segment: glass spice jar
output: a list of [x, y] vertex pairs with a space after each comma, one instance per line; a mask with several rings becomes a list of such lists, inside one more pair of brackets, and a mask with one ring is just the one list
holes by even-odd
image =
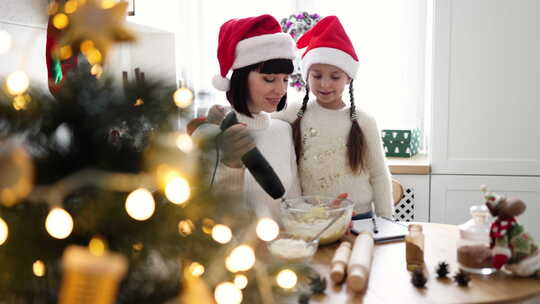
[[408, 227], [409, 234], [405, 238], [406, 255], [407, 269], [409, 271], [414, 271], [423, 269], [424, 265], [424, 236], [422, 226], [418, 224], [410, 224]]
[[468, 272], [478, 274], [489, 275], [497, 270], [492, 266], [492, 255], [490, 245], [489, 230], [490, 232], [489, 211], [485, 205], [475, 205], [470, 208], [471, 219], [459, 226], [459, 238], [457, 242], [457, 259], [460, 268]]

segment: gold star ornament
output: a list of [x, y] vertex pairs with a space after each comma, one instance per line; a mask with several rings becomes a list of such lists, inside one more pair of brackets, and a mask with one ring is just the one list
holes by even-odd
[[128, 30], [124, 26], [125, 19], [128, 3], [124, 1], [116, 2], [109, 0], [69, 0], [64, 5], [63, 12], [59, 12], [55, 17], [59, 16], [62, 21], [66, 15], [66, 21], [59, 23], [64, 25], [65, 29], [63, 36], [62, 45], [70, 45], [72, 49], [76, 52], [80, 51], [85, 55], [90, 64], [94, 65], [103, 63], [112, 44], [118, 42], [131, 41], [135, 40], [135, 36]]

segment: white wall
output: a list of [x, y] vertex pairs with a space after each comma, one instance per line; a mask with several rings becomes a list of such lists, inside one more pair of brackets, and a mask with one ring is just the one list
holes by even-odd
[[8, 22], [18, 24], [38, 26], [44, 26], [47, 21], [47, 0], [2, 0], [0, 3], [0, 22]]
[[[13, 40], [13, 45], [10, 51], [0, 55], [0, 77], [4, 77], [16, 70], [23, 69], [32, 80], [31, 85], [47, 89], [47, 73], [45, 57], [46, 28], [48, 17], [46, 13], [47, 1], [35, 0], [0, 0], [0, 29], [8, 32]], [[152, 18], [155, 28], [133, 24], [126, 24], [138, 37], [137, 42], [130, 44], [116, 44], [111, 48], [105, 70], [118, 81], [122, 81], [122, 71], [127, 70], [131, 80], [134, 76], [133, 68], [139, 67], [144, 71], [147, 78], [154, 76], [164, 80], [168, 84], [173, 85], [177, 83], [176, 69], [175, 34], [164, 31], [158, 27], [170, 27], [177, 22], [177, 9], [165, 9], [165, 15], [160, 18]], [[145, 5], [150, 1], [136, 1], [137, 15], [128, 19], [144, 23], [149, 18], [145, 12], [153, 12], [157, 11], [145, 9]], [[172, 5], [174, 1], [159, 0]], [[156, 5], [153, 0], [151, 5]]]
[[17, 70], [23, 70], [28, 74], [32, 81], [32, 85], [47, 88], [47, 74], [45, 56], [45, 48], [46, 26], [47, 20], [46, 9], [47, 5], [46, 1], [24, 0], [2, 0], [0, 3], [0, 30], [4, 30], [8, 32], [12, 39], [12, 49], [6, 53], [0, 55], [0, 78], [6, 77], [8, 74]]

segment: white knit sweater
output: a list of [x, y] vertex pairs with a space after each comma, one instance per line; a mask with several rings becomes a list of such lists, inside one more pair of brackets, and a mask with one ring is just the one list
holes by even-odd
[[[391, 176], [386, 162], [379, 130], [374, 118], [365, 112], [357, 110], [359, 124], [365, 137], [367, 145], [367, 154], [366, 170], [358, 174], [354, 174], [348, 164], [346, 143], [351, 126], [350, 107], [335, 110], [323, 108], [316, 101], [310, 101], [302, 120], [302, 136], [303, 150], [301, 156], [299, 172], [303, 195], [322, 195], [335, 198], [340, 193], [348, 193], [350, 198], [355, 204], [355, 212], [362, 213], [370, 211], [372, 201], [374, 204], [376, 215], [391, 216], [393, 212], [391, 181]], [[282, 119], [290, 122], [294, 121], [301, 103], [289, 104], [285, 111], [272, 114], [274, 118]]]
[[[301, 193], [298, 178], [298, 174], [296, 160], [292, 138], [292, 131], [290, 125], [286, 122], [270, 118], [269, 114], [262, 112], [259, 114], [252, 114], [253, 118], [237, 113], [238, 121], [247, 125], [247, 127], [254, 139], [257, 147], [273, 168], [280, 179], [286, 191], [285, 197], [289, 198], [294, 198], [299, 197]], [[266, 216], [270, 216], [279, 222], [280, 215], [279, 213], [280, 201], [272, 199], [259, 185], [249, 171], [244, 168], [230, 168], [220, 162], [216, 175], [214, 184], [217, 191], [239, 191], [243, 192], [245, 200], [253, 209], [259, 217]], [[196, 130], [192, 136], [197, 137], [203, 134], [209, 134], [219, 132], [219, 126], [211, 124], [204, 124]]]

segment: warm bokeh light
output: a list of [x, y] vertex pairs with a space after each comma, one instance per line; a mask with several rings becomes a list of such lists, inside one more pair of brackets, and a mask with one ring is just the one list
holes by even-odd
[[228, 243], [232, 238], [232, 234], [231, 230], [228, 226], [220, 224], [216, 225], [212, 228], [212, 238], [217, 242], [224, 244]]
[[69, 19], [67, 15], [62, 13], [58, 13], [60, 14], [56, 14], [53, 18], [53, 25], [58, 29], [63, 29], [67, 27], [69, 23]]
[[167, 183], [165, 189], [165, 194], [168, 200], [175, 204], [182, 204], [186, 202], [189, 198], [191, 193], [190, 187], [188, 181], [184, 178], [179, 176], [174, 178]]
[[134, 104], [134, 106], [140, 106], [144, 104], [144, 102], [141, 98], [137, 98]]
[[2, 245], [7, 239], [9, 234], [9, 230], [6, 222], [1, 218], [0, 219], [0, 245]]
[[139, 188], [129, 194], [126, 200], [125, 207], [126, 210], [129, 215], [136, 220], [142, 221], [146, 220], [152, 216], [155, 210], [155, 202], [153, 197], [151, 193], [147, 190], [143, 188]]
[[193, 231], [195, 227], [192, 221], [188, 219], [189, 220], [183, 220], [178, 223], [178, 226], [179, 232], [182, 236], [186, 236], [190, 235]]
[[256, 229], [257, 236], [262, 240], [265, 241], [271, 241], [275, 239], [278, 235], [279, 233], [279, 227], [278, 225], [273, 219], [269, 218], [261, 218], [258, 223]]
[[157, 167], [156, 172], [156, 174], [158, 182], [160, 188], [165, 189], [167, 185], [172, 179], [176, 178], [180, 175], [177, 170], [170, 166], [166, 164], [161, 164]]
[[229, 271], [233, 272], [246, 271], [250, 269], [255, 263], [255, 255], [253, 249], [247, 245], [241, 245], [236, 247], [226, 259], [226, 266]]
[[30, 82], [29, 78], [28, 77], [24, 71], [19, 70], [12, 73], [8, 76], [6, 82], [7, 88], [10, 94], [14, 95], [18, 95], [23, 93], [28, 89]]
[[107, 247], [105, 242], [102, 238], [98, 237], [93, 237], [90, 241], [88, 246], [89, 248], [90, 253], [96, 256], [103, 256], [106, 251]]
[[32, 189], [34, 177], [34, 170], [31, 156], [27, 153], [26, 149], [21, 146], [17, 146], [12, 149], [5, 147], [8, 149], [4, 153], [0, 153], [0, 204], [7, 207], [10, 207], [14, 205], [29, 194]]
[[190, 275], [197, 277], [201, 276], [203, 274], [205, 270], [204, 266], [199, 263], [195, 262], [193, 262], [188, 266], [187, 270]]
[[191, 104], [193, 100], [193, 94], [191, 90], [187, 88], [183, 87], [176, 90], [173, 95], [173, 100], [177, 107], [181, 108], [185, 108], [191, 105]]
[[86, 54], [86, 55], [88, 62], [92, 65], [100, 64], [101, 63], [103, 58], [101, 53], [98, 49], [94, 48], [90, 48]]
[[73, 53], [72, 49], [70, 45], [64, 45], [66, 46], [62, 46], [59, 51], [59, 56], [61, 60], [66, 60], [70, 58], [73, 54]]
[[91, 75], [93, 75], [97, 78], [99, 79], [102, 76], [103, 70], [102, 66], [100, 64], [96, 64], [94, 65], [93, 65], [90, 71]]
[[28, 105], [31, 100], [31, 97], [28, 95], [18, 95], [13, 98], [13, 100], [12, 105], [15, 110], [19, 111], [27, 109]]
[[89, 40], [85, 40], [81, 42], [80, 47], [81, 52], [86, 55], [89, 51], [95, 48], [94, 43], [93, 41]]
[[247, 286], [248, 282], [248, 280], [246, 276], [242, 274], [237, 274], [234, 279], [234, 283], [239, 289], [243, 289]]
[[64, 12], [68, 14], [72, 14], [73, 13], [77, 10], [78, 6], [78, 4], [76, 0], [68, 0], [64, 5]]
[[186, 153], [187, 153], [191, 152], [194, 146], [194, 144], [191, 138], [188, 134], [183, 133], [183, 134], [178, 135], [177, 139], [176, 140], [176, 146], [182, 151]]
[[0, 30], [0, 55], [9, 51], [12, 45], [12, 39], [10, 35], [7, 31], [3, 30]]
[[297, 281], [297, 276], [295, 272], [289, 269], [284, 269], [278, 273], [276, 280], [278, 285], [284, 289], [288, 289], [292, 288], [296, 285]]
[[115, 0], [101, 0], [101, 2], [100, 4], [103, 9], [107, 9], [111, 8], [115, 5], [117, 1]]
[[73, 220], [70, 214], [65, 210], [61, 208], [56, 207], [51, 210], [48, 215], [45, 222], [46, 229], [49, 234], [53, 237], [59, 239], [64, 239], [68, 237], [71, 233], [74, 225]]
[[212, 219], [206, 218], [204, 219], [203, 220], [202, 231], [207, 234], [211, 234], [212, 232], [213, 227], [215, 224], [215, 223]]
[[241, 290], [232, 283], [230, 282], [223, 282], [218, 285], [215, 289], [214, 294], [215, 299], [218, 304], [237, 304], [241, 303], [243, 296]]
[[44, 262], [40, 260], [36, 260], [33, 264], [32, 267], [34, 275], [38, 277], [42, 277], [44, 276], [46, 272], [46, 268]]
[[143, 243], [139, 242], [135, 243], [132, 246], [132, 247], [134, 251], [141, 251], [145, 248], [144, 247]]

